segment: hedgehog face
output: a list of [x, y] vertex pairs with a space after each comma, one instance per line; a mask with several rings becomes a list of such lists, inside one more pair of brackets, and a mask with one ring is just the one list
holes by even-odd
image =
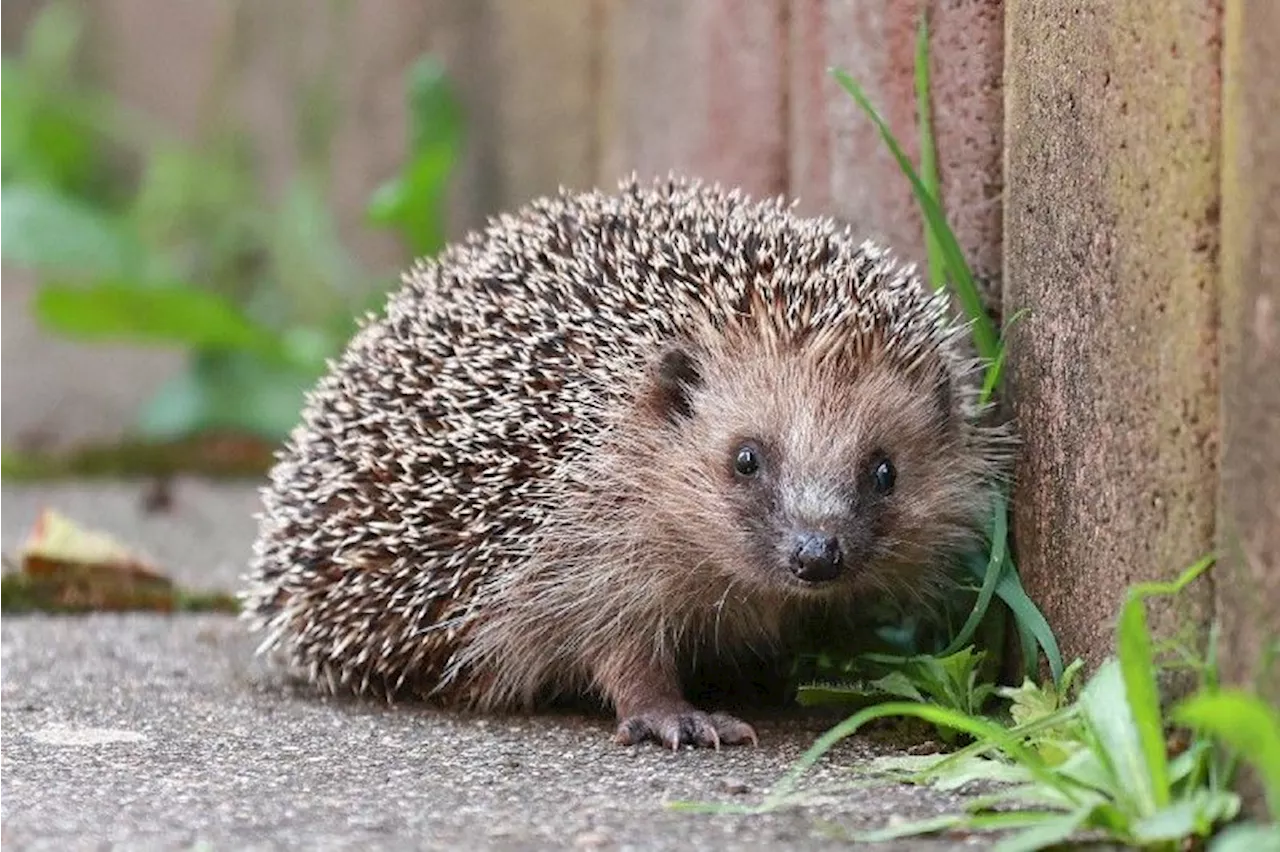
[[663, 356], [658, 389], [666, 404], [675, 438], [663, 464], [680, 467], [662, 480], [681, 484], [662, 496], [673, 526], [683, 525], [698, 563], [777, 591], [824, 595], [909, 584], [937, 566], [946, 553], [969, 539], [982, 513], [982, 475], [964, 446], [964, 429], [943, 368], [913, 376], [887, 365], [855, 365], [804, 353], [744, 352], [728, 357], [698, 358], [682, 352]]
[[[798, 442], [794, 424], [783, 423], [780, 430], [770, 430], [769, 437], [745, 437], [734, 440], [732, 483], [726, 496], [756, 562], [770, 574], [809, 590], [854, 578], [873, 557], [896, 482], [896, 468], [890, 455], [877, 448], [863, 454], [866, 460], [848, 459], [848, 454], [861, 452], [854, 446], [814, 460]], [[764, 430], [758, 426], [752, 433], [764, 435]]]

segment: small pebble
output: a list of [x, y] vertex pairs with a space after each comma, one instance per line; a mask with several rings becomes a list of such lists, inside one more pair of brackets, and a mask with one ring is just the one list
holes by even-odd
[[738, 779], [725, 779], [721, 781], [721, 788], [726, 792], [735, 795], [743, 795], [751, 792], [751, 787], [746, 783]]

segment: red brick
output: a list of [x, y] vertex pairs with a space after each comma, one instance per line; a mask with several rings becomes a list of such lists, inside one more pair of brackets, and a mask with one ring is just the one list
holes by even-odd
[[609, 5], [608, 59], [604, 70], [602, 183], [608, 185], [632, 169], [649, 176], [677, 170], [740, 187], [758, 196], [777, 195], [786, 189], [785, 57], [787, 38], [784, 0], [747, 3], [720, 0], [692, 3], [681, 0], [617, 0]]
[[[870, 122], [827, 72], [832, 65], [846, 71], [863, 86], [913, 161], [919, 163], [914, 84], [914, 59], [918, 5], [882, 0], [849, 4], [826, 0], [794, 0], [790, 5], [790, 114], [789, 187], [805, 211], [831, 214], [893, 247], [903, 258], [924, 261], [921, 223], [911, 190]], [[1003, 20], [1001, 3], [994, 0], [934, 0], [928, 4], [931, 24], [932, 103], [944, 203], [953, 227], [977, 275], [994, 282], [988, 289], [994, 298], [1001, 262], [1001, 217]]]

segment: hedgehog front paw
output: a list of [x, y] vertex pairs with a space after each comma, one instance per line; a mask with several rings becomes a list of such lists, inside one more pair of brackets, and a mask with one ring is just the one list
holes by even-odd
[[721, 745], [758, 744], [758, 738], [752, 726], [726, 713], [707, 714], [687, 704], [676, 708], [661, 708], [633, 714], [621, 720], [614, 739], [621, 745], [634, 745], [647, 740], [652, 740], [677, 751], [682, 744], [719, 749]]

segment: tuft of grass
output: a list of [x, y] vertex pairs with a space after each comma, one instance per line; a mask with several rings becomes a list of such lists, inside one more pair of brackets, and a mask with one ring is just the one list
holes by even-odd
[[[881, 699], [903, 697], [903, 678], [924, 700], [967, 713], [975, 706], [975, 699], [990, 696], [995, 684], [974, 681], [972, 693], [940, 692], [933, 688], [933, 672], [975, 642], [992, 620], [1004, 618], [1004, 610], [992, 607], [998, 599], [1011, 615], [1027, 676], [1036, 675], [1043, 657], [1056, 684], [1061, 682], [1065, 670], [1061, 653], [1050, 625], [1022, 586], [1009, 544], [1009, 491], [1006, 483], [994, 482], [989, 485], [995, 492], [985, 550], [967, 554], [959, 567], [963, 575], [976, 583], [977, 597], [958, 630], [935, 653], [908, 653], [891, 660], [883, 655], [859, 655], [844, 666], [844, 674], [852, 677], [853, 685], [828, 684], [808, 689], [807, 698], [814, 699], [820, 692], [823, 701], [865, 704], [877, 687], [894, 686], [880, 691]], [[989, 404], [998, 391], [1006, 355], [1003, 339], [987, 312], [980, 291], [942, 208], [937, 154], [930, 105], [929, 40], [927, 19], [922, 16], [917, 33], [915, 56], [915, 78], [921, 160], [918, 172], [861, 86], [841, 69], [831, 69], [835, 78], [875, 126], [913, 190], [923, 215], [927, 263], [927, 279], [935, 289], [947, 289], [964, 311], [971, 326], [976, 349], [985, 366], [979, 398], [981, 405]], [[878, 669], [886, 664], [895, 665], [900, 674], [889, 683]]]
[[[1155, 691], [1160, 670], [1144, 610], [1149, 598], [1177, 594], [1210, 568], [1212, 556], [1190, 566], [1174, 582], [1131, 586], [1116, 623], [1116, 657], [1103, 664], [1072, 700], [1072, 683], [1082, 668], [1079, 660], [1065, 671], [1062, 685], [1024, 686], [1003, 692], [1015, 702], [1010, 726], [976, 714], [917, 701], [884, 703], [865, 708], [821, 736], [758, 805], [733, 807], [737, 813], [765, 813], [806, 801], [799, 789], [804, 776], [834, 745], [877, 718], [910, 717], [969, 734], [974, 743], [945, 757], [903, 771], [898, 760], [890, 778], [954, 791], [979, 781], [995, 790], [970, 800], [964, 810], [857, 834], [854, 839], [873, 842], [947, 831], [1008, 832], [993, 845], [997, 850], [1035, 850], [1056, 846], [1083, 832], [1132, 847], [1173, 852], [1208, 838], [1213, 851], [1273, 848], [1280, 840], [1280, 825], [1236, 824], [1214, 838], [1214, 830], [1237, 817], [1241, 800], [1230, 788], [1237, 756], [1256, 765], [1261, 776], [1274, 820], [1280, 804], [1280, 714], [1253, 693], [1219, 687], [1215, 661], [1211, 656], [1199, 669], [1202, 680], [1195, 695], [1165, 713]], [[725, 807], [682, 804], [683, 809], [725, 812]]]

